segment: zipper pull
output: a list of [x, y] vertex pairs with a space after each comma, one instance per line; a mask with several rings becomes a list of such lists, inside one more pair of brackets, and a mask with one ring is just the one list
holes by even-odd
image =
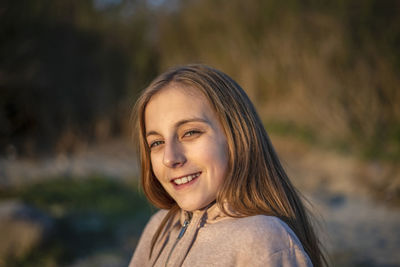
[[177, 239], [179, 240], [184, 234], [189, 224], [189, 220], [185, 220], [181, 230], [179, 234]]

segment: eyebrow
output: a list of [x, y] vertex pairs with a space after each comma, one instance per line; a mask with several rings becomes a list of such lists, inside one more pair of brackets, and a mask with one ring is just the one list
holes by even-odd
[[[184, 119], [179, 121], [175, 123], [174, 127], [177, 128], [178, 128], [182, 125], [187, 124], [185, 123], [196, 122], [200, 122], [208, 124], [210, 124], [208, 120], [201, 118], [192, 118], [188, 119]], [[151, 135], [161, 135], [158, 132], [154, 131], [150, 131], [146, 133], [146, 137], [150, 136]]]

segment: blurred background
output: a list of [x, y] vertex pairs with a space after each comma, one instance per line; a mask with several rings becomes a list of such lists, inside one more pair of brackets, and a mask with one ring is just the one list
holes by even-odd
[[396, 0], [342, 0], [332, 1], [298, 0], [281, 1], [275, 0], [228, 1], [216, 0], [23, 0], [17, 1], [5, 0], [0, 2], [0, 266], [126, 266], [148, 217], [157, 210], [148, 204], [138, 186], [138, 169], [131, 137], [130, 111], [139, 92], [158, 74], [174, 64], [204, 63], [222, 70], [239, 82], [252, 99], [293, 182], [310, 202], [320, 234], [333, 266], [400, 266], [400, 59], [400, 2]]

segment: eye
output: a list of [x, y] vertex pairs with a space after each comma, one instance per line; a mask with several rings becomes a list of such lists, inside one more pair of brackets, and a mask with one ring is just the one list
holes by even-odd
[[184, 137], [190, 137], [201, 133], [201, 131], [195, 130], [192, 130], [185, 132], [183, 136]]
[[155, 141], [151, 143], [150, 143], [149, 147], [152, 148], [156, 147], [164, 143], [162, 142], [164, 141], [161, 141], [157, 140], [159, 141]]

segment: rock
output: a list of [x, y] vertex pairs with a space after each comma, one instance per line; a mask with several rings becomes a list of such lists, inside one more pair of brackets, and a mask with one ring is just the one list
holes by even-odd
[[42, 212], [17, 200], [8, 200], [6, 201], [0, 202], [0, 235], [1, 239], [0, 244], [0, 262], [1, 262], [8, 258], [22, 258], [26, 255], [33, 249], [42, 243], [50, 233], [53, 226], [53, 220]]

